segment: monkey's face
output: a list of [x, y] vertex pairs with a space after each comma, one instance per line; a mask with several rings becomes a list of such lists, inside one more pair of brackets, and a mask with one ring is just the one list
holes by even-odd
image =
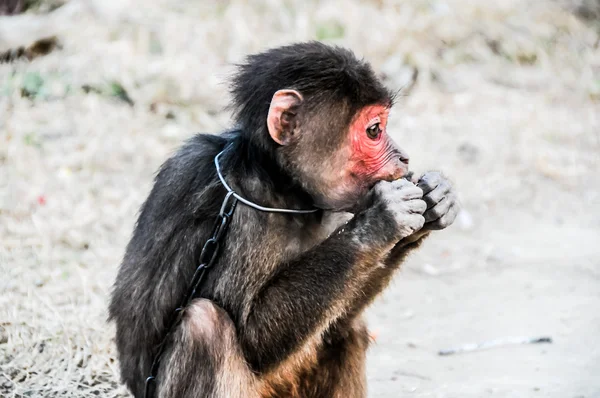
[[321, 175], [322, 180], [320, 185], [326, 189], [317, 196], [319, 200], [317, 205], [340, 210], [345, 210], [352, 207], [365, 196], [375, 183], [382, 180], [392, 181], [400, 178], [408, 172], [408, 157], [387, 134], [387, 124], [389, 113], [389, 107], [381, 105], [371, 105], [362, 109], [355, 115], [347, 129], [344, 139], [339, 147], [329, 155], [330, 159], [323, 162], [329, 165], [328, 169], [323, 171]]
[[372, 186], [375, 182], [382, 180], [392, 181], [400, 178], [408, 172], [408, 157], [387, 134], [387, 123], [390, 109], [381, 105], [373, 105], [364, 108], [356, 115], [349, 128], [349, 138], [350, 156], [348, 164], [348, 171], [353, 180], [360, 185]]
[[311, 196], [316, 206], [324, 209], [337, 210], [347, 210], [353, 207], [365, 196], [375, 183], [382, 180], [392, 181], [400, 178], [408, 172], [408, 156], [391, 140], [386, 131], [389, 112], [389, 107], [381, 104], [366, 106], [353, 115], [348, 115], [348, 108], [339, 104], [322, 105], [316, 108], [307, 106], [300, 92], [292, 90], [281, 90], [276, 92], [272, 100], [267, 121], [268, 130], [272, 139], [279, 144], [278, 157], [285, 170], [288, 170]]
[[[368, 192], [376, 182], [383, 180], [392, 181], [400, 178], [408, 172], [408, 157], [387, 134], [387, 126], [389, 107], [381, 105], [372, 105], [359, 110], [348, 125], [340, 125], [334, 121], [330, 123], [323, 122], [323, 117], [318, 118], [316, 123], [300, 123], [300, 136], [292, 156], [303, 161], [294, 165], [297, 176], [304, 187], [311, 195], [317, 207], [334, 210], [348, 210], [355, 206]], [[331, 120], [332, 112], [325, 117]]]

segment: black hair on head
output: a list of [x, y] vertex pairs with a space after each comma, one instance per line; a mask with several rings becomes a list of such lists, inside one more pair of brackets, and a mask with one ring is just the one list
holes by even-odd
[[299, 91], [309, 106], [325, 102], [342, 103], [348, 104], [352, 113], [369, 104], [384, 104], [392, 106], [393, 96], [377, 78], [371, 67], [367, 62], [360, 60], [350, 50], [313, 41], [288, 45], [268, 50], [264, 52], [248, 56], [244, 64], [238, 65], [238, 69], [231, 82], [230, 91], [233, 98], [232, 106], [235, 121], [246, 136], [256, 134], [263, 138], [254, 137], [266, 143], [267, 139], [264, 133], [266, 126], [266, 120], [271, 100], [276, 91], [282, 89], [293, 89]]

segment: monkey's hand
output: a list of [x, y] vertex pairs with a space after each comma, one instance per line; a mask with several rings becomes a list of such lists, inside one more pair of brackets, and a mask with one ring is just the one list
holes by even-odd
[[425, 223], [423, 227], [424, 230], [439, 230], [444, 229], [453, 223], [460, 209], [460, 205], [452, 185], [448, 179], [438, 172], [432, 171], [424, 174], [418, 181], [417, 186], [423, 190], [423, 199], [427, 204], [427, 209], [424, 213]]
[[451, 183], [440, 172], [427, 172], [416, 181], [417, 187], [421, 188], [423, 195], [423, 199], [426, 203], [427, 207], [423, 214], [424, 218], [424, 223], [422, 228], [414, 233], [400, 240], [390, 252], [385, 262], [387, 266], [397, 267], [403, 260], [408, 252], [418, 247], [424, 238], [433, 230], [441, 230], [451, 225], [454, 221], [460, 209], [460, 205]]
[[[423, 227], [425, 220], [423, 214], [427, 207], [426, 202], [422, 200], [423, 193], [421, 189], [411, 182], [405, 179], [400, 179], [392, 182], [380, 181], [375, 185], [370, 194], [370, 206], [363, 213], [367, 218], [366, 223], [370, 225], [378, 225], [378, 231], [372, 231], [380, 238], [396, 242], [415, 233]], [[387, 221], [383, 224], [380, 224], [381, 221]]]
[[425, 221], [422, 229], [404, 239], [399, 246], [403, 246], [407, 244], [415, 242], [428, 235], [430, 231], [444, 229], [453, 223], [460, 209], [460, 205], [452, 185], [449, 180], [440, 173], [435, 171], [425, 173], [416, 182], [417, 187], [421, 188], [423, 192], [423, 200], [427, 203], [427, 208], [423, 214]]

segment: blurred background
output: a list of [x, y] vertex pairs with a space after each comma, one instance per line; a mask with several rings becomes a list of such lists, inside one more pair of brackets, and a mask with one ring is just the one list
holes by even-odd
[[[140, 205], [147, 195], [156, 169], [187, 138], [197, 132], [218, 132], [229, 125], [227, 81], [234, 64], [248, 54], [286, 43], [314, 39], [349, 47], [371, 62], [386, 84], [403, 92], [391, 116], [389, 131], [410, 155], [414, 171], [442, 170], [454, 181], [464, 207], [454, 226], [432, 238], [407, 262], [390, 287], [367, 312], [374, 341], [368, 357], [369, 397], [600, 397], [600, 0], [487, 1], [483, 0], [261, 1], [0, 0], [0, 365], [0, 397], [126, 397], [128, 393], [119, 386], [112, 325], [106, 323], [107, 298]], [[492, 349], [441, 356], [438, 351], [468, 344], [542, 335], [553, 338], [552, 344], [504, 344]]]

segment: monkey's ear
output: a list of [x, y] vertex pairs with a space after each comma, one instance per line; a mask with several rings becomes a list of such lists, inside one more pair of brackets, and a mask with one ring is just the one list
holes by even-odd
[[273, 96], [270, 106], [267, 118], [267, 125], [270, 136], [276, 142], [281, 145], [286, 145], [291, 142], [296, 132], [297, 118], [297, 110], [303, 100], [301, 94], [294, 90], [287, 89], [285, 90], [278, 90]]

